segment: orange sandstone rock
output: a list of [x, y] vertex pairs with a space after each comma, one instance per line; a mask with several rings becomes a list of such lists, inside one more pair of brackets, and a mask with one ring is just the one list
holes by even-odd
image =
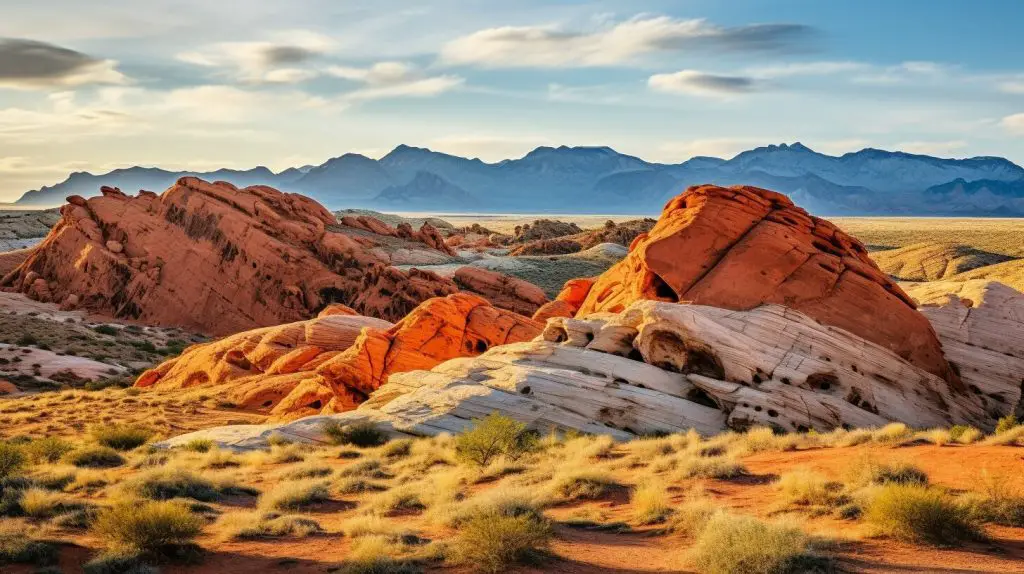
[[522, 315], [531, 316], [541, 306], [545, 304], [548, 300], [542, 289], [526, 281], [496, 272], [477, 267], [465, 266], [457, 270], [454, 276], [454, 281], [460, 289], [478, 294], [482, 296], [498, 307], [516, 312]]
[[42, 243], [16, 269], [5, 276], [0, 287], [22, 292], [39, 301], [65, 303], [74, 295], [80, 308], [100, 314], [219, 335], [310, 318], [330, 303], [341, 302], [363, 315], [398, 320], [427, 298], [449, 294], [458, 290], [452, 282], [425, 271], [405, 272], [389, 266], [388, 261], [372, 249], [373, 239], [327, 230], [336, 220], [327, 210], [309, 198], [260, 186], [240, 189], [224, 182], [210, 183], [187, 176], [159, 196], [145, 191], [132, 198], [113, 188], [102, 188], [103, 196], [85, 199], [73, 195], [62, 209], [62, 218]]
[[[868, 258], [864, 246], [829, 222], [807, 214], [782, 194], [748, 186], [725, 188], [709, 185], [692, 187], [667, 203], [659, 220], [649, 233], [636, 237], [626, 258], [601, 275], [589, 289], [577, 312], [578, 317], [601, 311], [618, 312], [639, 299], [690, 303], [746, 311], [765, 303], [776, 303], [796, 309], [826, 325], [838, 327], [887, 348], [918, 367], [944, 378], [958, 391], [964, 387], [944, 357], [937, 336], [924, 316], [918, 313], [912, 300]], [[568, 294], [563, 300], [570, 301], [576, 295]]]

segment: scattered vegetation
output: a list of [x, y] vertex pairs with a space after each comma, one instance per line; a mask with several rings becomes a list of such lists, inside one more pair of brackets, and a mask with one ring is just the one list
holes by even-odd
[[918, 542], [942, 546], [950, 546], [981, 537], [981, 532], [975, 519], [968, 508], [959, 504], [945, 490], [914, 484], [889, 484], [879, 487], [871, 496], [864, 514], [865, 520], [881, 534], [912, 542]]
[[362, 448], [376, 447], [385, 444], [388, 440], [388, 434], [378, 429], [372, 422], [343, 425], [335, 421], [329, 421], [323, 425], [322, 430], [336, 445], [350, 445]]
[[90, 429], [90, 435], [97, 444], [120, 451], [129, 451], [145, 444], [153, 435], [153, 431], [143, 427], [131, 425], [106, 425], [102, 426], [96, 426]]
[[116, 504], [99, 512], [92, 528], [93, 533], [106, 540], [116, 549], [134, 550], [149, 554], [164, 554], [178, 547], [189, 544], [200, 534], [203, 526], [203, 519], [193, 513], [182, 503], [171, 501], [158, 501], [128, 500]]
[[766, 522], [752, 517], [718, 513], [710, 518], [701, 531], [691, 552], [691, 557], [699, 572], [707, 574], [776, 574], [796, 571], [803, 572], [814, 571], [805, 564], [813, 560], [808, 537], [802, 530], [794, 526]]
[[514, 461], [536, 448], [538, 438], [536, 434], [527, 430], [526, 425], [506, 416], [501, 415], [495, 412], [482, 419], [474, 419], [472, 427], [458, 436], [456, 443], [456, 453], [458, 458], [479, 468], [485, 468], [500, 455]]

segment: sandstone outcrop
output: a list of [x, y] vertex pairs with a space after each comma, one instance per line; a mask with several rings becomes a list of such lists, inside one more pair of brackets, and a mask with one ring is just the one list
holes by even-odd
[[922, 314], [928, 318], [940, 338], [947, 359], [960, 375], [971, 392], [977, 394], [991, 415], [995, 417], [1012, 414], [1024, 419], [1024, 401], [1021, 396], [1024, 389], [1024, 294], [998, 282], [983, 280], [971, 280], [963, 282], [934, 282], [907, 286], [908, 293], [920, 302]]
[[330, 231], [335, 217], [311, 199], [261, 186], [239, 189], [227, 183], [208, 183], [195, 178], [183, 178], [161, 195], [144, 191], [132, 198], [115, 189], [103, 188], [103, 196], [87, 199], [71, 196], [51, 234], [22, 264], [0, 281], [0, 286], [28, 294], [37, 300], [64, 303], [73, 295], [83, 309], [116, 317], [218, 335], [306, 319], [331, 302], [342, 302], [362, 314], [397, 321], [427, 298], [447, 295], [457, 290], [453, 283], [429, 272], [397, 270], [375, 250], [375, 238]]
[[977, 394], [955, 392], [944, 380], [912, 364], [887, 349], [838, 328], [826, 326], [797, 311], [771, 303], [748, 311], [640, 300], [619, 314], [599, 313], [584, 319], [551, 319], [540, 337], [532, 341], [495, 347], [479, 356], [453, 359], [425, 371], [410, 371], [394, 374], [357, 409], [335, 416], [306, 418], [284, 425], [226, 427], [175, 438], [167, 444], [180, 444], [197, 437], [211, 438], [230, 448], [261, 448], [270, 434], [279, 433], [296, 440], [322, 441], [322, 424], [330, 419], [342, 424], [370, 422], [396, 435], [428, 435], [465, 430], [473, 419], [497, 410], [542, 432], [575, 430], [626, 439], [652, 433], [681, 432], [691, 428], [706, 435], [760, 424], [787, 431], [826, 430], [842, 427], [877, 427], [896, 420], [920, 428], [967, 424], [988, 430], [997, 420]]
[[799, 311], [824, 324], [839, 327], [887, 349], [949, 382], [955, 390], [963, 390], [962, 382], [943, 357], [941, 345], [927, 320], [917, 311], [911, 298], [870, 260], [863, 245], [827, 221], [809, 215], [780, 193], [747, 186], [727, 188], [708, 185], [693, 187], [669, 202], [651, 232], [636, 237], [626, 258], [596, 280], [577, 313], [577, 318], [601, 311], [620, 312], [638, 299], [690, 303], [734, 310], [749, 310], [766, 303], [780, 304]]
[[512, 242], [517, 243], [524, 243], [536, 240], [545, 239], [551, 239], [579, 233], [583, 231], [579, 226], [574, 223], [568, 223], [556, 220], [543, 219], [539, 219], [530, 224], [525, 224], [515, 227]]
[[552, 239], [545, 239], [535, 240], [518, 246], [509, 251], [509, 256], [559, 255], [580, 252], [583, 248], [580, 242], [567, 238], [554, 238]]
[[240, 408], [290, 418], [326, 412], [338, 412], [354, 408], [394, 373], [429, 368], [454, 357], [477, 355], [496, 345], [529, 340], [540, 332], [541, 325], [525, 317], [492, 306], [488, 301], [466, 292], [426, 301], [396, 325], [381, 320], [354, 315], [352, 309], [339, 305], [329, 306], [315, 319], [240, 333], [214, 342], [190, 347], [180, 356], [142, 374], [135, 385], [170, 390], [214, 387], [219, 398]]
[[547, 303], [548, 299], [543, 290], [527, 281], [478, 267], [467, 266], [458, 269], [453, 278], [454, 282], [460, 289], [481, 295], [497, 307], [509, 310], [528, 317], [532, 315], [543, 305]]
[[432, 249], [440, 251], [450, 256], [456, 256], [455, 251], [446, 244], [445, 239], [437, 229], [428, 222], [424, 222], [418, 231], [414, 231], [410, 222], [400, 222], [396, 227], [392, 227], [386, 223], [370, 215], [348, 215], [339, 219], [342, 225], [368, 232], [377, 235], [395, 237], [421, 243]]

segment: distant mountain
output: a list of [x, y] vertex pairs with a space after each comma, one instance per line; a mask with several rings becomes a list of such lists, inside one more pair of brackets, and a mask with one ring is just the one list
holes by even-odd
[[539, 147], [521, 158], [489, 163], [402, 144], [379, 160], [356, 154], [345, 154], [317, 166], [304, 166], [275, 173], [263, 167], [243, 171], [173, 172], [152, 168], [128, 168], [100, 175], [75, 173], [59, 184], [28, 192], [17, 202], [18, 206], [59, 206], [69, 194], [96, 195], [101, 185], [113, 185], [131, 193], [139, 189], [162, 190], [184, 175], [194, 175], [210, 180], [225, 180], [240, 186], [262, 184], [309, 195], [333, 209], [356, 208], [463, 211], [631, 213], [656, 213], [666, 200], [688, 186], [702, 183], [755, 185], [784, 192], [815, 213], [826, 215], [985, 215], [1024, 216], [1024, 168], [1000, 157], [953, 159], [871, 149], [834, 156], [818, 153], [799, 143], [763, 146], [740, 153], [731, 159], [698, 156], [678, 164], [657, 164], [604, 147]]

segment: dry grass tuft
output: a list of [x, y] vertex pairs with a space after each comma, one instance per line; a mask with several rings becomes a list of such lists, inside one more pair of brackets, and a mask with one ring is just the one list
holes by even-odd
[[765, 522], [752, 517], [720, 513], [711, 517], [700, 533], [691, 552], [691, 557], [699, 572], [707, 574], [775, 574], [796, 571], [808, 571], [797, 566], [807, 559], [810, 551], [809, 540], [802, 530], [794, 526]]

